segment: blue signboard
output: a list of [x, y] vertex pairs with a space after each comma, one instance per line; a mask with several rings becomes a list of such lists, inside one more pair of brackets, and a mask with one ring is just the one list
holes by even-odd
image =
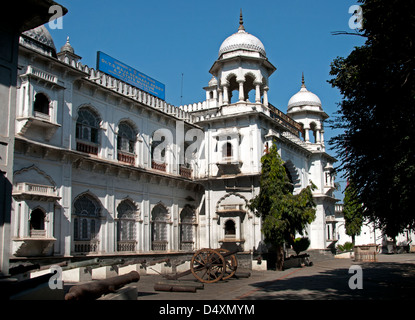
[[153, 79], [129, 66], [115, 59], [100, 51], [97, 51], [97, 70], [101, 71], [105, 73], [138, 88], [151, 94], [163, 100], [165, 99], [165, 85]]

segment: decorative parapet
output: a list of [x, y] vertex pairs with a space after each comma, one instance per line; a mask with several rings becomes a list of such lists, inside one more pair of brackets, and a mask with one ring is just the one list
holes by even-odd
[[133, 99], [140, 103], [163, 112], [184, 121], [191, 123], [193, 123], [193, 116], [187, 112], [156, 97], [140, 89], [115, 78], [104, 73], [89, 67], [74, 59], [67, 55], [63, 55], [58, 59], [62, 62], [87, 74], [86, 79], [106, 88], [114, 91], [128, 98]]
[[50, 83], [57, 84], [58, 82], [58, 77], [54, 75], [37, 68], [30, 65], [27, 68], [26, 73], [23, 75], [30, 75]]

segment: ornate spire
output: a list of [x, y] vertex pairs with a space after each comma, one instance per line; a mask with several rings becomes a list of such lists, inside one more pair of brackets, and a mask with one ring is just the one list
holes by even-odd
[[304, 72], [302, 72], [302, 84], [301, 88], [306, 88], [305, 83], [304, 76]]
[[243, 24], [243, 20], [242, 9], [241, 7], [240, 12], [239, 26], [238, 30], [242, 30], [245, 31], [244, 25]]

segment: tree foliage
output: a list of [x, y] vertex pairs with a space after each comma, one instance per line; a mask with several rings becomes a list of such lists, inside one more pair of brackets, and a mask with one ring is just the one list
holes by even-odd
[[[277, 253], [281, 259], [281, 251], [282, 245], [286, 242], [291, 243], [294, 238], [296, 233], [303, 235], [304, 227], [315, 219], [315, 203], [312, 194], [312, 190], [316, 187], [312, 184], [305, 188], [297, 195], [293, 195], [293, 186], [288, 177], [282, 160], [278, 153], [276, 146], [274, 144], [266, 155], [261, 158], [262, 167], [260, 183], [260, 191], [258, 195], [252, 199], [249, 205], [250, 209], [258, 215], [262, 217], [262, 231], [265, 237], [265, 241], [277, 248]], [[282, 261], [277, 259], [277, 268], [282, 269]]]
[[355, 244], [355, 236], [360, 234], [363, 223], [363, 207], [361, 202], [358, 196], [355, 188], [353, 183], [349, 181], [349, 183], [345, 190], [343, 211], [345, 222], [345, 228], [346, 234], [352, 237], [352, 243]]
[[415, 48], [414, 40], [415, 28], [414, 0], [361, 0], [363, 12], [363, 29], [360, 33], [367, 39], [364, 45], [353, 50], [347, 58], [338, 57], [332, 62], [330, 74], [335, 77], [328, 81], [334, 87], [338, 88], [343, 96], [336, 118], [332, 123], [332, 127], [343, 129], [343, 133], [331, 139], [330, 143], [336, 151], [346, 177], [353, 181], [358, 195], [365, 207], [365, 214], [391, 237], [395, 236], [406, 228], [415, 229], [415, 212], [412, 208], [412, 201], [415, 197]]
[[295, 239], [294, 238], [292, 245], [293, 250], [296, 252], [297, 256], [301, 253], [299, 252], [305, 251], [307, 250], [311, 243], [308, 237], [299, 237]]

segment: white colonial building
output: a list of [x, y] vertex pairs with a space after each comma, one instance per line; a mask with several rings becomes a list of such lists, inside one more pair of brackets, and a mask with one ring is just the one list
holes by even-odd
[[247, 203], [258, 193], [262, 156], [272, 143], [276, 144], [297, 193], [312, 182], [317, 186], [314, 195], [317, 206], [316, 220], [306, 228], [313, 249], [324, 249], [335, 240], [335, 211], [333, 158], [325, 151], [324, 120], [328, 118], [318, 97], [307, 89], [303, 79], [300, 91], [289, 100], [286, 114], [268, 102], [269, 81], [276, 68], [267, 58], [265, 48], [259, 39], [246, 32], [241, 18], [239, 29], [221, 44], [217, 58], [210, 70], [212, 77], [206, 86], [206, 101], [177, 107], [115, 78], [82, 64], [68, 40], [58, 53], [47, 29], [42, 27], [23, 33], [20, 40], [15, 147], [11, 252], [16, 257], [51, 255], [66, 257], [85, 254], [109, 255], [160, 252], [190, 252], [199, 248], [237, 247], [244, 251], [256, 251], [264, 238], [261, 232], [261, 219], [247, 209]]

